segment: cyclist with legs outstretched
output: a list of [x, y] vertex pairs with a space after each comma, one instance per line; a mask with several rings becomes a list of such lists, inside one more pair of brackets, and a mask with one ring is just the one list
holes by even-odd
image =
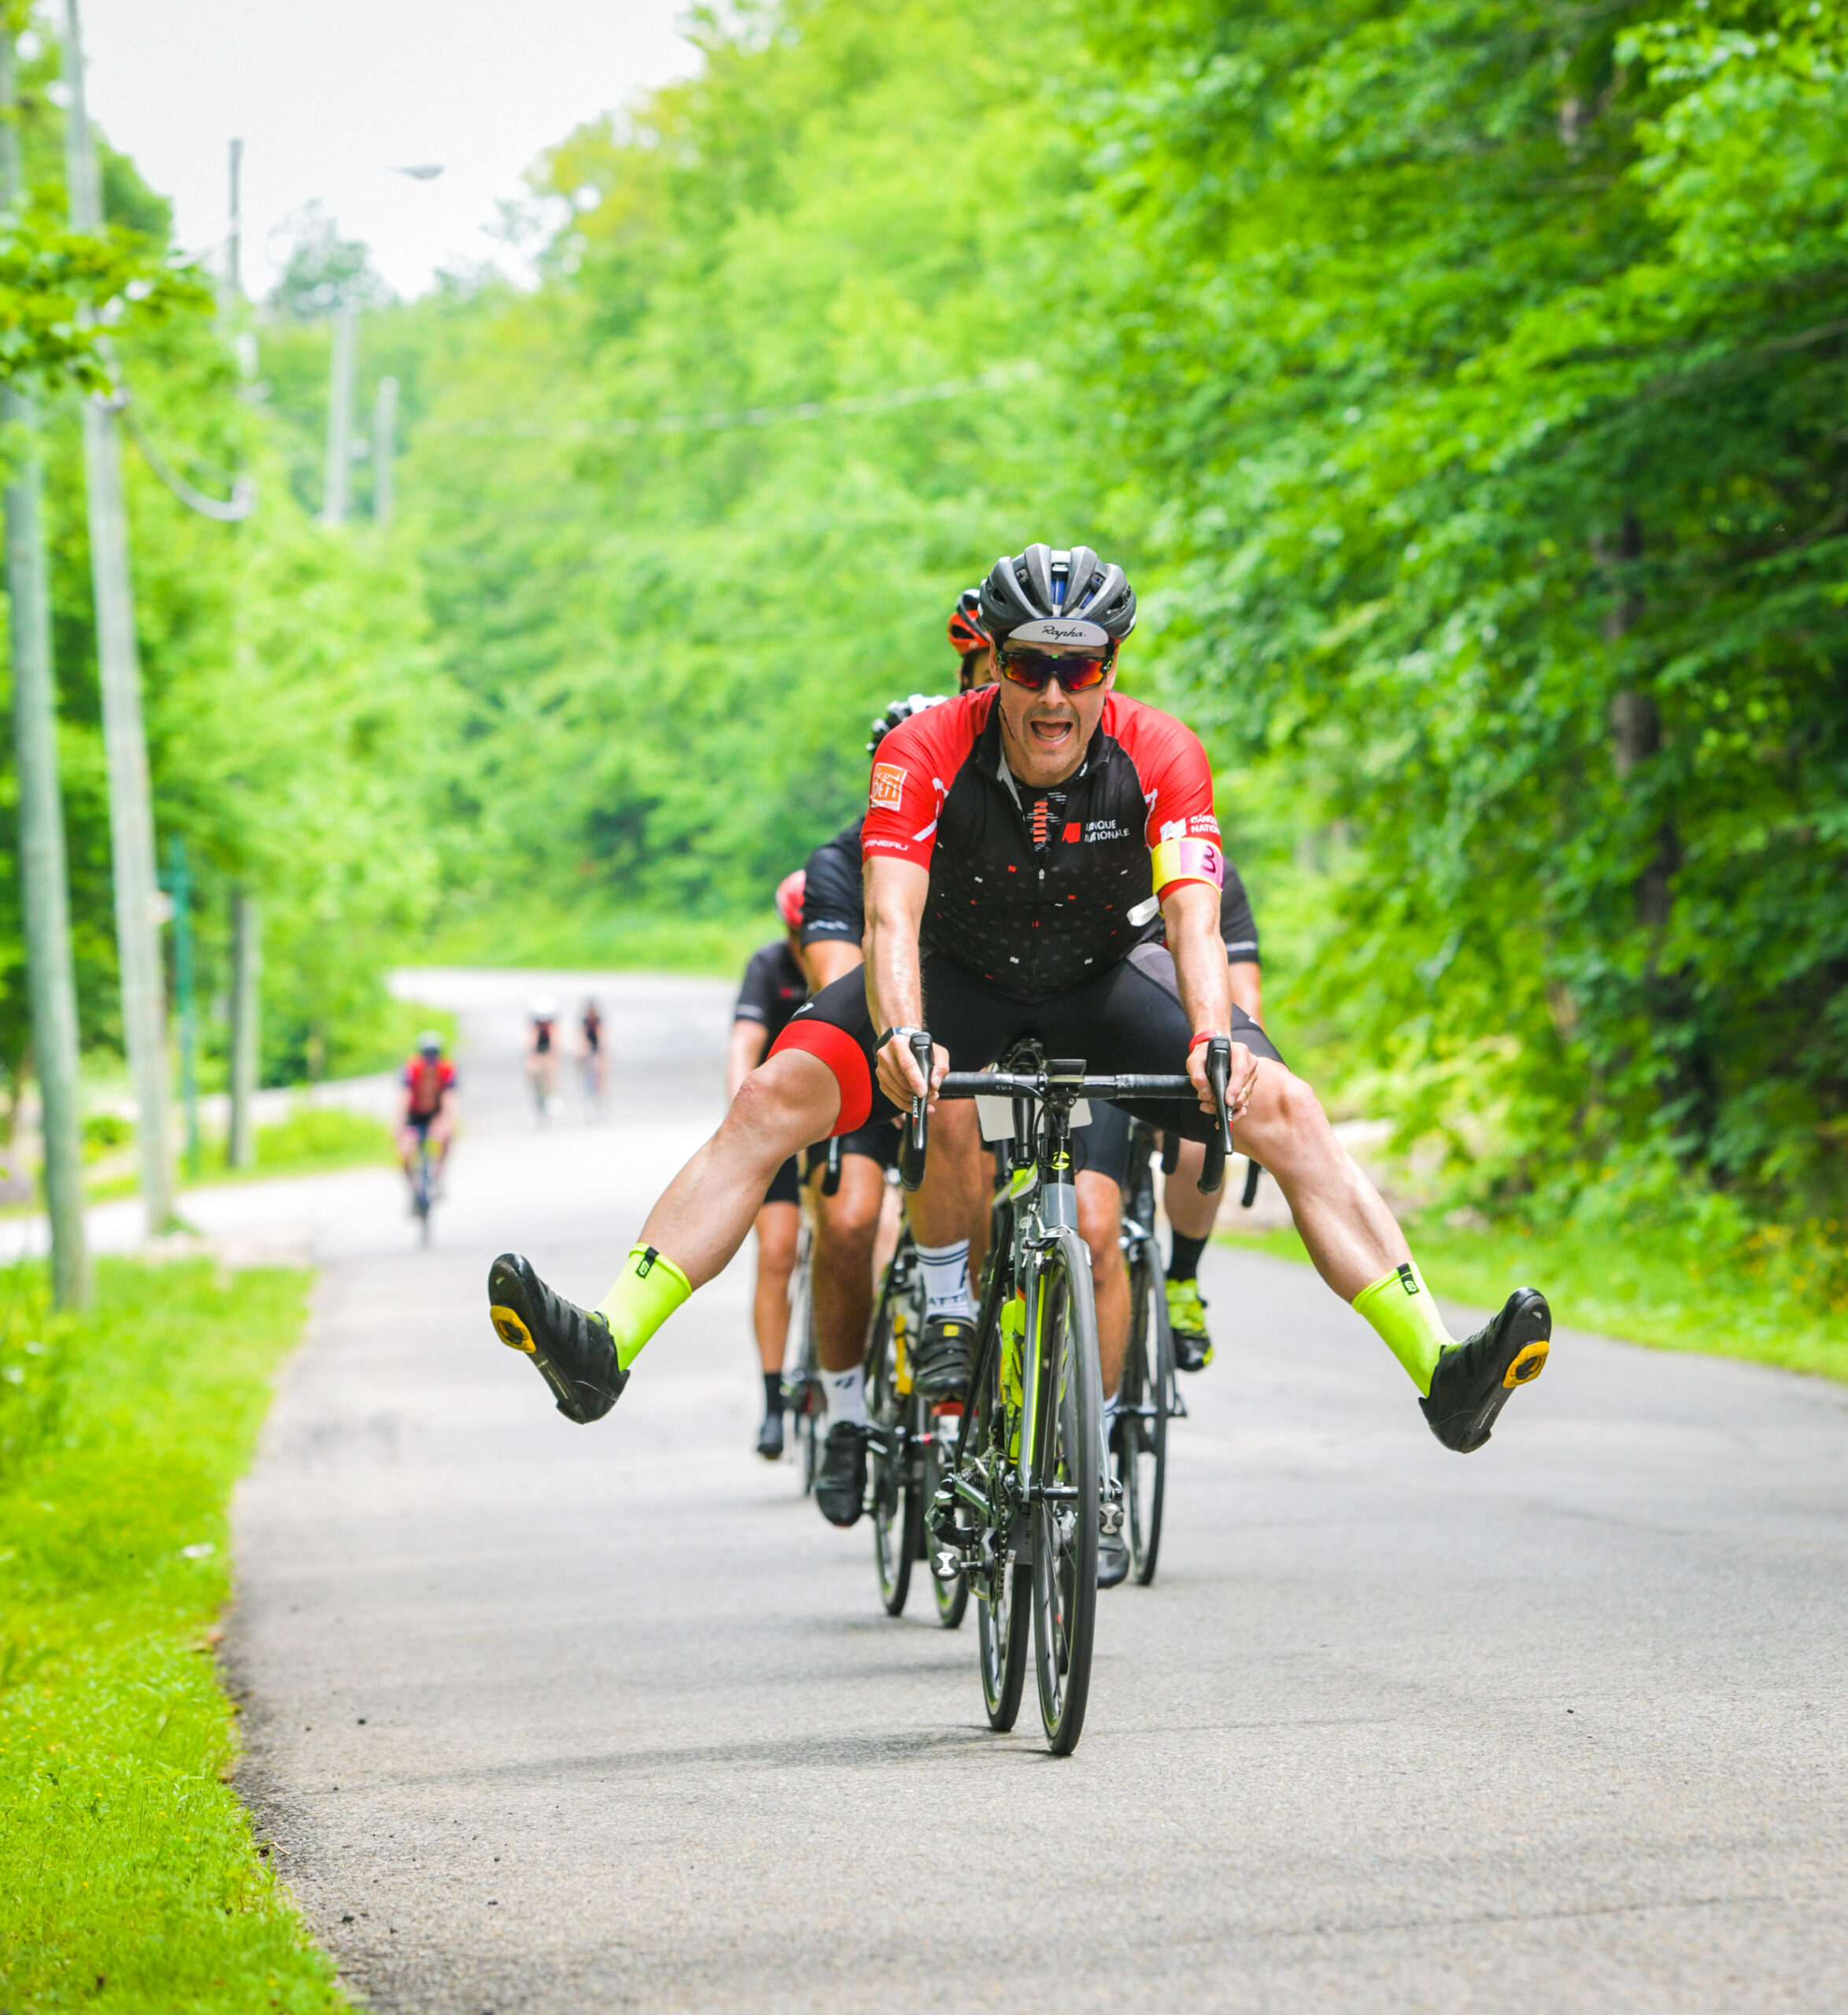
[[[1233, 1005], [1218, 914], [1222, 868], [1210, 768], [1199, 741], [1179, 721], [1114, 691], [1117, 651], [1133, 625], [1135, 600], [1122, 571], [1081, 547], [1059, 552], [1040, 544], [999, 561], [981, 590], [983, 627], [996, 639], [1000, 682], [917, 715], [887, 737], [874, 767], [862, 842], [866, 872], [866, 963], [807, 1002], [739, 1089], [724, 1121], [660, 1197], [601, 1307], [588, 1311], [557, 1295], [519, 1255], [503, 1255], [490, 1270], [490, 1314], [502, 1340], [530, 1357], [568, 1418], [588, 1423], [615, 1405], [645, 1343], [696, 1287], [715, 1276], [739, 1247], [778, 1163], [808, 1142], [898, 1115], [950, 1069], [980, 1070], [1026, 1035], [1103, 1074], [1187, 1074], [1200, 1096], [1198, 1108], [1149, 1108], [1149, 1119], [1203, 1140], [1217, 1127], [1203, 1054], [1215, 1037], [1229, 1041], [1229, 1105], [1237, 1144], [1271, 1172], [1321, 1277], [1377, 1331], [1413, 1380], [1432, 1433], [1459, 1453], [1483, 1446], [1510, 1394], [1543, 1369], [1551, 1325], [1544, 1296], [1522, 1287], [1480, 1331], [1459, 1343], [1448, 1335], [1392, 1213], [1340, 1143], [1311, 1088], [1284, 1067], [1262, 1031]], [[941, 1203], [929, 1168], [913, 1202], [915, 1231], [929, 1239]], [[920, 1074], [911, 1041], [928, 1027], [933, 1046], [929, 1083]]]
[[[758, 1454], [772, 1462], [781, 1457], [784, 1444], [782, 1377], [790, 1311], [790, 1285], [796, 1258], [800, 1222], [800, 1187], [797, 1162], [791, 1155], [772, 1172], [752, 1220], [758, 1240], [752, 1323], [762, 1369], [764, 1409], [756, 1444]], [[799, 954], [804, 877], [800, 870], [778, 883], [775, 900], [785, 934], [752, 953], [737, 1000], [727, 1061], [727, 1095], [732, 1100], [807, 997], [810, 989]]]

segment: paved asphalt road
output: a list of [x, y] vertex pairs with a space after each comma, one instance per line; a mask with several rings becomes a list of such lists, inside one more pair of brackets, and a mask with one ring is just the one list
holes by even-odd
[[482, 1277], [496, 1249], [519, 1245], [569, 1292], [598, 1296], [662, 1174], [715, 1115], [726, 993], [705, 984], [632, 979], [601, 986], [624, 1068], [602, 1127], [570, 1110], [544, 1132], [522, 1107], [512, 1059], [528, 978], [448, 974], [422, 988], [466, 1011], [471, 1129], [429, 1253], [379, 1178], [336, 1178], [309, 1212], [324, 1266], [312, 1337], [290, 1373], [237, 1513], [241, 1596], [227, 1647], [249, 1748], [239, 1780], [288, 1879], [358, 1997], [384, 2011], [1132, 2009], [1602, 2011], [1841, 2009], [1848, 2001], [1843, 1658], [1848, 1595], [1848, 1390], [1760, 1370], [1568, 1335], [1487, 1451], [1463, 1460], [1437, 1447], [1385, 1350], [1302, 1268], [1218, 1252], [1206, 1278], [1224, 1344], [1177, 1433], [1160, 1582], [1104, 1598], [1088, 1727], [1074, 1759], [1045, 1757], [1030, 1696], [1013, 1738], [986, 1731], [969, 1626], [942, 1633], [923, 1589], [900, 1621], [878, 1613], [867, 1532], [826, 1529], [787, 1467], [758, 1463], [742, 1265], [675, 1318], [615, 1414], [589, 1431], [567, 1425], [486, 1322]]

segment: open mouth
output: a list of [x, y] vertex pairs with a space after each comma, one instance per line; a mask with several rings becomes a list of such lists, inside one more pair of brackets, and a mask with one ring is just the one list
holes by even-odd
[[1060, 749], [1070, 740], [1073, 731], [1073, 723], [1068, 719], [1033, 719], [1028, 723], [1029, 736], [1036, 745], [1048, 750]]

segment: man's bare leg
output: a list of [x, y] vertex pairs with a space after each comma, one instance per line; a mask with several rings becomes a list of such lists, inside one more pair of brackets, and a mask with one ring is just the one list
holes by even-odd
[[643, 1226], [639, 1243], [669, 1258], [693, 1289], [715, 1277], [737, 1253], [753, 1222], [764, 1192], [782, 1160], [830, 1133], [839, 1110], [840, 1088], [828, 1067], [806, 1052], [789, 1049], [774, 1054], [747, 1077], [717, 1130], [686, 1163], [656, 1202]]
[[1350, 1303], [1374, 1282], [1410, 1259], [1410, 1248], [1389, 1207], [1336, 1137], [1315, 1093], [1283, 1065], [1260, 1059], [1250, 1105], [1233, 1130], [1236, 1146], [1261, 1163], [1279, 1183], [1313, 1263], [1329, 1287]]
[[812, 1288], [820, 1362], [824, 1372], [839, 1374], [859, 1370], [863, 1361], [874, 1298], [873, 1260], [887, 1186], [881, 1166], [861, 1155], [852, 1154], [841, 1157], [840, 1187], [834, 1196], [818, 1196], [815, 1204], [817, 1237]]
[[753, 1321], [763, 1374], [780, 1376], [785, 1358], [789, 1310], [789, 1287], [796, 1254], [800, 1216], [798, 1207], [784, 1202], [762, 1205], [754, 1222], [758, 1240], [756, 1276], [753, 1300]]

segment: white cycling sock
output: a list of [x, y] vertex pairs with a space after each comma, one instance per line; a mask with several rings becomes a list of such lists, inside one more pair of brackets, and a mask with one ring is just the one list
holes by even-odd
[[864, 1425], [868, 1424], [863, 1368], [857, 1366], [847, 1371], [837, 1373], [822, 1372], [821, 1375], [826, 1403], [826, 1424], [830, 1428], [839, 1422], [849, 1422]]
[[926, 1296], [926, 1318], [955, 1314], [972, 1318], [975, 1312], [971, 1296], [968, 1268], [969, 1242], [966, 1240], [948, 1245], [934, 1248], [918, 1244], [915, 1248], [922, 1266]]

